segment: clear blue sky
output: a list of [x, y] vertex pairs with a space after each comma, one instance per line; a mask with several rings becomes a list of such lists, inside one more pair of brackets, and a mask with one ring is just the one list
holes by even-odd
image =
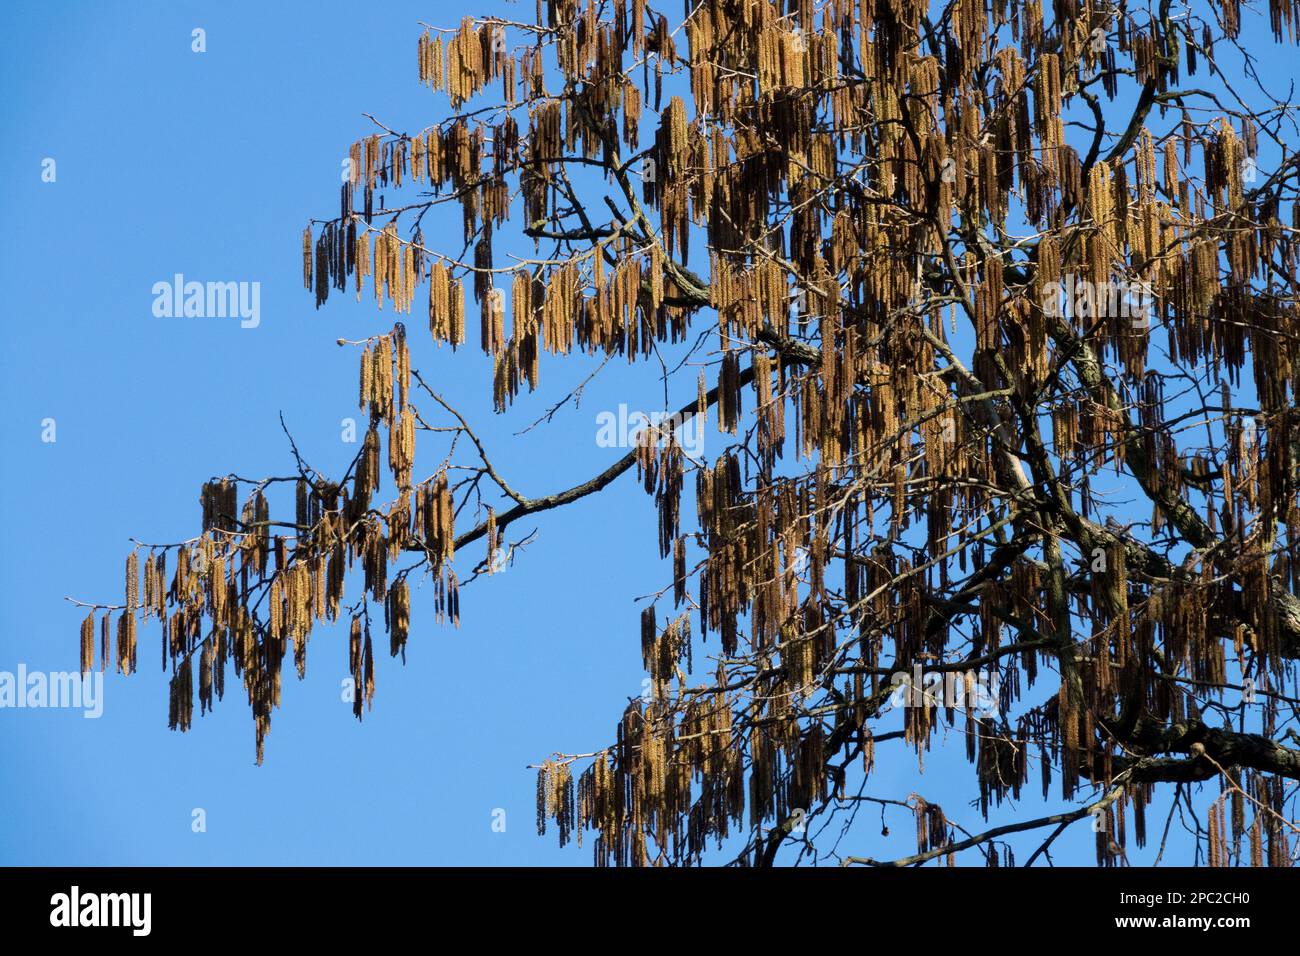
[[[0, 356], [6, 489], [0, 511], [9, 546], [0, 551], [0, 670], [75, 671], [79, 615], [63, 598], [119, 602], [128, 539], [174, 543], [198, 532], [200, 483], [214, 475], [286, 474], [291, 464], [277, 415], [281, 412], [313, 467], [338, 474], [356, 449], [340, 441], [340, 419], [355, 414], [356, 353], [333, 344], [389, 330], [393, 315], [337, 293], [320, 313], [301, 286], [300, 232], [309, 217], [336, 215], [340, 163], [351, 141], [373, 130], [363, 111], [398, 129], [418, 129], [446, 115], [447, 102], [418, 84], [415, 53], [420, 19], [451, 27], [467, 12], [532, 19], [533, 3], [455, 3], [5, 3], [0, 9], [0, 194], [10, 218], [0, 270], [5, 337]], [[142, 629], [139, 675], [107, 678], [102, 719], [64, 710], [0, 710], [0, 864], [588, 864], [590, 853], [535, 836], [531, 764], [558, 750], [583, 753], [610, 743], [621, 708], [642, 689], [636, 597], [664, 584], [668, 572], [656, 559], [654, 506], [628, 477], [608, 493], [513, 529], [540, 533], [514, 569], [464, 590], [460, 630], [433, 625], [426, 593], [417, 593], [407, 667], [381, 656], [375, 708], [359, 726], [339, 692], [348, 664], [343, 632], [316, 632], [304, 683], [288, 677], [260, 769], [242, 687], [231, 678], [225, 700], [186, 736], [170, 732], [156, 626]], [[544, 363], [541, 389], [503, 418], [491, 415], [491, 370], [471, 329], [471, 347], [452, 360], [415, 334], [415, 363], [472, 419], [500, 468], [528, 495], [549, 493], [589, 477], [623, 452], [595, 445], [595, 413], [605, 409], [662, 407], [654, 376], [605, 375], [551, 426], [514, 437], [590, 370], [581, 361]], [[929, 755], [924, 778], [903, 747], [882, 745], [870, 794], [900, 799], [916, 788], [972, 831], [980, 829], [965, 758]], [[261, 326], [242, 330], [234, 320], [154, 318], [151, 287], [178, 272], [194, 279], [261, 282]], [[913, 850], [911, 817], [891, 811], [886, 841], [875, 809], [843, 851], [885, 857]], [[1080, 825], [1056, 843], [1057, 862], [1090, 862], [1093, 835]], [[457, 218], [426, 221], [426, 237], [445, 231], [459, 249]], [[206, 29], [207, 52], [191, 52], [191, 29]], [[206, 811], [207, 832], [191, 832], [193, 809]], [[56, 182], [41, 181], [43, 159], [56, 160]], [[45, 418], [56, 420], [57, 442], [41, 441]], [[506, 810], [506, 833], [491, 830], [494, 809]], [[1014, 820], [1022, 811], [1003, 806], [990, 823]], [[1034, 799], [1024, 814], [1046, 812]]]

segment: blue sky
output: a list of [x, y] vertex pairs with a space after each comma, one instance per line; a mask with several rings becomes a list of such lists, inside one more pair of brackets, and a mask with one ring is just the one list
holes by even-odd
[[[277, 417], [282, 413], [306, 459], [320, 471], [340, 473], [357, 449], [340, 440], [340, 420], [355, 415], [356, 352], [333, 344], [390, 330], [393, 314], [337, 293], [319, 313], [301, 286], [300, 232], [309, 217], [335, 215], [340, 163], [352, 141], [373, 130], [363, 111], [398, 129], [417, 129], [446, 116], [447, 102], [418, 84], [415, 54], [420, 20], [453, 27], [466, 12], [531, 19], [533, 4], [475, 3], [6, 3], [0, 9], [1, 191], [11, 222], [0, 267], [5, 335], [0, 361], [7, 488], [0, 509], [10, 546], [0, 550], [0, 670], [75, 671], [79, 614], [63, 598], [118, 602], [129, 539], [174, 543], [199, 531], [198, 487], [211, 476], [286, 474], [292, 463]], [[642, 689], [636, 597], [663, 585], [668, 572], [656, 558], [654, 505], [628, 477], [607, 493], [512, 529], [539, 535], [512, 569], [464, 590], [460, 630], [434, 625], [418, 591], [407, 667], [382, 656], [374, 711], [358, 726], [339, 689], [347, 673], [346, 634], [330, 629], [314, 635], [305, 682], [287, 678], [262, 767], [255, 767], [252, 722], [235, 679], [224, 701], [186, 736], [169, 732], [156, 626], [141, 630], [140, 674], [106, 678], [102, 719], [67, 710], [0, 710], [0, 864], [588, 864], [590, 853], [535, 835], [531, 764], [558, 750], [583, 753], [610, 743], [621, 708]], [[415, 335], [415, 363], [475, 424], [500, 470], [527, 495], [547, 494], [588, 478], [623, 453], [595, 443], [597, 411], [663, 406], [654, 375], [603, 375], [549, 427], [516, 435], [595, 367], [581, 361], [544, 363], [541, 388], [503, 417], [491, 414], [491, 364], [479, 353], [473, 313], [469, 347], [454, 358]], [[965, 761], [929, 754], [924, 778], [910, 753], [881, 748], [870, 794], [899, 799], [918, 788], [971, 830], [980, 829]], [[179, 272], [194, 280], [260, 282], [261, 324], [242, 330], [235, 319], [155, 318], [151, 286]], [[874, 810], [847, 852], [883, 856], [911, 852], [911, 815], [894, 815], [885, 841]], [[1056, 843], [1056, 862], [1091, 862], [1092, 834], [1079, 825]], [[426, 221], [425, 234], [460, 241], [456, 215]], [[206, 30], [206, 53], [191, 52], [191, 30]], [[989, 823], [1013, 821], [1021, 811], [1004, 806]], [[192, 832], [193, 810], [206, 812], [206, 833]], [[57, 441], [41, 441], [44, 419], [54, 419]], [[56, 181], [42, 182], [44, 159], [56, 161]], [[506, 810], [505, 833], [491, 828], [495, 809]], [[672, 407], [692, 397], [690, 380]]]

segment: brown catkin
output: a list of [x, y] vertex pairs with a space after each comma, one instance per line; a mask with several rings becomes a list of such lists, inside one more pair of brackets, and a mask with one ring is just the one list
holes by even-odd
[[94, 612], [92, 609], [82, 623], [80, 633], [80, 669], [83, 674], [93, 669], [94, 647]]
[[304, 287], [310, 291], [313, 287], [313, 255], [312, 232], [310, 226], [304, 228], [302, 241], [303, 249], [303, 265]]
[[466, 334], [465, 307], [465, 299], [463, 287], [461, 280], [456, 280], [450, 283], [449, 296], [450, 332], [449, 341], [453, 348], [464, 343]]
[[374, 383], [374, 374], [373, 357], [369, 346], [367, 344], [362, 353], [360, 363], [359, 407], [363, 409], [369, 408], [375, 400]]
[[138, 555], [136, 551], [132, 551], [127, 558], [125, 574], [126, 575], [125, 590], [126, 611], [129, 615], [139, 604], [139, 596], [138, 592], [139, 580]]

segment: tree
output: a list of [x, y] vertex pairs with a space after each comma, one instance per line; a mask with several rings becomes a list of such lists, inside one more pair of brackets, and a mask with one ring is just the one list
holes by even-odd
[[[201, 535], [180, 544], [138, 548], [127, 557], [124, 605], [85, 605], [81, 667], [105, 666], [115, 636], [117, 669], [135, 671], [138, 623], [158, 619], [171, 672], [170, 726], [189, 729], [196, 676], [201, 713], [224, 695], [227, 671], [242, 679], [255, 721], [259, 763], [289, 653], [301, 676], [314, 626], [347, 620], [356, 717], [372, 702], [376, 628], [399, 656], [412, 626], [411, 575], [433, 582], [435, 619], [459, 620], [460, 569], [490, 575], [509, 554], [512, 525], [603, 491], [632, 471], [658, 510], [658, 555], [672, 566], [639, 619], [648, 686], [594, 754], [554, 754], [537, 768], [538, 827], [557, 826], [561, 845], [592, 829], [598, 864], [701, 863], [726, 842], [744, 865], [772, 865], [785, 844], [803, 861], [877, 862], [800, 838], [810, 825], [852, 819], [868, 801], [916, 815], [917, 854], [894, 862], [1011, 862], [1006, 834], [1040, 829], [1036, 862], [1070, 823], [1092, 820], [1099, 865], [1120, 865], [1151, 841], [1144, 809], [1164, 790], [1193, 818], [1190, 863], [1288, 865], [1295, 854], [1300, 635], [1300, 329], [1296, 277], [1300, 157], [1289, 148], [1296, 112], [1256, 70], [1256, 45], [1297, 40], [1300, 2], [1269, 0], [1271, 37], [1252, 36], [1237, 0], [1187, 6], [1000, 0], [700, 0], [675, 19], [640, 0], [539, 0], [537, 23], [478, 18], [418, 37], [419, 79], [451, 97], [451, 116], [417, 133], [378, 128], [352, 145], [339, 214], [303, 231], [303, 276], [319, 307], [348, 288], [406, 315], [427, 302], [430, 341], [399, 321], [386, 333], [338, 343], [358, 351], [366, 439], [345, 475], [317, 474], [292, 446], [295, 470], [260, 480], [218, 477], [203, 485]], [[415, 351], [447, 363], [466, 342], [467, 299], [476, 307], [500, 413], [566, 356], [643, 363], [681, 403], [639, 428], [634, 449], [588, 481], [537, 499], [516, 492], [467, 421], [412, 364]], [[892, 801], [862, 796], [874, 765], [924, 753], [960, 716], [976, 802], [984, 817], [1032, 784], [1070, 809], [970, 833], [918, 794]], [[421, 218], [443, 202], [464, 208], [464, 249], [426, 245]], [[538, 254], [504, 266], [493, 255], [494, 235], [513, 220]], [[725, 439], [719, 457], [693, 457], [684, 438], [708, 421]], [[292, 485], [297, 508], [273, 518], [268, 493]]]

